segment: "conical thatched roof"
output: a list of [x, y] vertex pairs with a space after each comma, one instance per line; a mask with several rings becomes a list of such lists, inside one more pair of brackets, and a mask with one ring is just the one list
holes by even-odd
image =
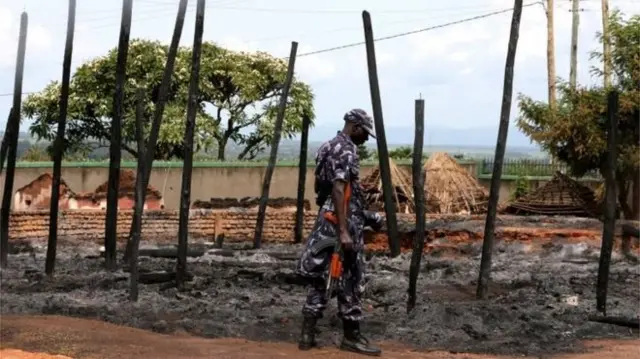
[[455, 214], [461, 212], [476, 213], [485, 212], [488, 196], [488, 191], [477, 181], [475, 177], [464, 168], [458, 164], [456, 160], [445, 153], [434, 153], [429, 158], [424, 167], [426, 176], [425, 191], [425, 197], [426, 201], [425, 205], [427, 213]]
[[[392, 186], [394, 187], [394, 201], [397, 205], [399, 212], [411, 213], [414, 209], [414, 195], [411, 178], [406, 172], [401, 169], [390, 159], [389, 159]], [[374, 170], [360, 181], [365, 191], [368, 204], [370, 210], [382, 210], [384, 207], [384, 201], [382, 193], [382, 181], [380, 175], [380, 169], [377, 165]]]
[[506, 213], [519, 214], [548, 215], [568, 215], [590, 217], [597, 217], [599, 213], [599, 206], [593, 190], [564, 174], [560, 172], [556, 172], [552, 180], [528, 194], [509, 204], [504, 210]]

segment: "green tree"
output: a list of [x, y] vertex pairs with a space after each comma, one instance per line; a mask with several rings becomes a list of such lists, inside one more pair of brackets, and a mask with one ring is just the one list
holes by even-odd
[[[224, 161], [226, 146], [230, 140], [244, 147], [239, 159], [251, 159], [265, 149], [272, 137], [278, 101], [287, 70], [285, 62], [266, 53], [244, 53], [227, 50], [208, 42], [203, 44], [200, 77], [199, 109], [196, 120], [195, 146], [197, 151], [208, 150], [217, 145], [219, 159]], [[87, 146], [87, 140], [94, 140], [98, 147], [105, 147], [109, 144], [113, 97], [115, 87], [116, 47], [105, 55], [89, 61], [80, 66], [73, 75], [70, 87], [68, 122], [65, 138], [65, 150], [74, 152]], [[125, 116], [123, 120], [123, 150], [137, 158], [134, 132], [135, 94], [138, 88], [145, 89], [145, 130], [148, 134], [169, 47], [156, 41], [132, 40], [129, 49], [125, 90]], [[190, 75], [191, 48], [180, 47], [160, 133], [156, 155], [157, 159], [182, 158], [188, 88]], [[24, 115], [35, 120], [30, 129], [37, 138], [52, 141], [56, 134], [60, 86], [59, 82], [52, 82], [41, 91], [28, 97], [24, 104]], [[300, 131], [303, 110], [309, 112], [313, 121], [313, 96], [309, 86], [295, 79], [291, 89], [283, 129], [283, 138], [290, 138]]]
[[389, 156], [390, 158], [395, 160], [408, 159], [412, 158], [413, 154], [413, 148], [410, 146], [401, 146], [389, 151]]
[[[597, 170], [604, 174], [606, 167], [607, 143], [607, 90], [601, 86], [580, 86], [573, 91], [566, 82], [560, 82], [558, 104], [556, 111], [552, 111], [546, 103], [534, 100], [521, 94], [519, 96], [520, 115], [517, 120], [518, 127], [526, 134], [554, 157], [566, 163], [574, 175], [581, 176], [592, 170]], [[639, 145], [640, 129], [640, 87], [640, 16], [636, 15], [625, 20], [617, 10], [611, 13], [609, 29], [611, 39], [612, 65], [615, 81], [613, 86], [620, 92], [619, 117], [619, 156], [616, 171], [619, 203], [626, 218], [636, 218], [638, 214], [640, 191], [640, 149]], [[634, 193], [634, 203], [630, 207], [627, 200], [632, 185]], [[591, 58], [602, 59], [602, 52], [594, 51]], [[593, 73], [601, 76], [601, 69], [594, 68]], [[602, 36], [598, 33], [598, 37], [602, 42]]]
[[374, 158], [374, 151], [373, 151], [369, 148], [368, 148], [366, 144], [360, 144], [362, 145], [358, 145], [357, 153], [360, 160], [368, 160]]

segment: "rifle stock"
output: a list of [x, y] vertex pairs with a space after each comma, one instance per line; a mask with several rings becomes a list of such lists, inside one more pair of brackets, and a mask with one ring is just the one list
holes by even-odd
[[[339, 228], [337, 228], [338, 237], [335, 244], [333, 252], [331, 256], [331, 261], [329, 267], [329, 271], [327, 279], [326, 292], [326, 297], [331, 298], [335, 288], [335, 282], [339, 280], [343, 270], [343, 258], [342, 245], [339, 233]], [[348, 217], [348, 211], [351, 194], [351, 186], [349, 182], [345, 186], [345, 191], [343, 207], [343, 213]], [[324, 215], [325, 219], [337, 227], [339, 226], [339, 221], [335, 212], [331, 211], [327, 211]]]

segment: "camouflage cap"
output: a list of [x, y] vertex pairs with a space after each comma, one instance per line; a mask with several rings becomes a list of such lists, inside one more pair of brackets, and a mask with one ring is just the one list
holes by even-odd
[[374, 133], [373, 120], [371, 116], [367, 114], [364, 110], [356, 108], [349, 111], [344, 115], [344, 120], [361, 126], [372, 138], [376, 138]]

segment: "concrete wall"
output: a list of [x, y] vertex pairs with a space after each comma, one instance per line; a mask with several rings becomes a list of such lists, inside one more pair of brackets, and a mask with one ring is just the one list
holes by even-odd
[[[259, 196], [265, 171], [265, 166], [223, 167], [198, 163], [194, 163], [191, 194], [192, 201], [199, 200], [207, 200], [213, 197], [234, 197]], [[108, 168], [106, 164], [92, 164], [88, 165], [69, 166], [63, 165], [62, 176], [72, 190], [76, 192], [89, 192], [108, 180]], [[158, 189], [163, 195], [166, 210], [174, 210], [179, 208], [182, 168], [160, 164], [152, 170], [150, 184]], [[278, 166], [275, 170], [270, 191], [270, 197], [297, 197], [298, 167], [291, 166]], [[14, 183], [14, 191], [27, 184], [41, 174], [52, 171], [51, 166], [33, 166], [36, 164], [25, 164], [16, 168]], [[305, 197], [315, 209], [315, 196], [313, 192], [313, 167], [308, 166]], [[501, 186], [500, 201], [507, 201], [515, 186], [515, 181], [511, 179], [504, 179]], [[472, 175], [477, 176], [477, 163], [472, 162], [461, 163]], [[373, 165], [363, 165], [361, 169], [361, 176], [365, 176], [373, 169]], [[546, 182], [542, 180], [534, 180], [530, 184], [531, 188], [535, 188]], [[135, 163], [123, 163], [123, 169], [129, 169], [135, 171]], [[489, 189], [490, 179], [481, 178], [479, 182]], [[5, 171], [0, 177], [0, 189], [4, 188], [4, 179]], [[410, 170], [406, 164], [402, 166]]]

